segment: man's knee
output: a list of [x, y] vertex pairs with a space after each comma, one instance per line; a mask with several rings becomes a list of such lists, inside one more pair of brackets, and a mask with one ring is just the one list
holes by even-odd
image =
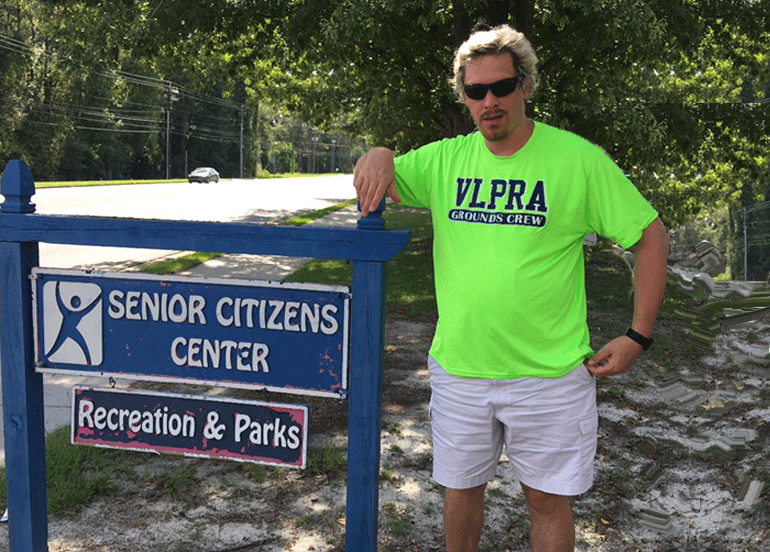
[[486, 484], [484, 484], [479, 486], [465, 489], [459, 489], [445, 488], [445, 502], [450, 502], [454, 504], [473, 504], [483, 500]]
[[531, 512], [546, 515], [559, 511], [565, 507], [570, 508], [569, 498], [565, 496], [552, 494], [529, 487], [521, 483], [527, 504]]

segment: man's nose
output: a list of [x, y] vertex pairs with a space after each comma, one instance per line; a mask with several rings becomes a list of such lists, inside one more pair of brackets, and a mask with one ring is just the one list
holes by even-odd
[[490, 107], [498, 104], [498, 98], [493, 93], [490, 88], [490, 90], [488, 90], [486, 95], [483, 100], [484, 106], [486, 107]]

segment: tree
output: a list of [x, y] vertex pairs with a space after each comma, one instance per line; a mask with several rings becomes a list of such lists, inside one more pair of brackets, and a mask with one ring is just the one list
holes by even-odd
[[[21, 157], [31, 165], [38, 179], [87, 177], [91, 178], [123, 176], [132, 164], [132, 158], [152, 150], [144, 145], [150, 138], [147, 124], [156, 114], [146, 108], [152, 100], [146, 96], [132, 99], [133, 92], [125, 88], [125, 83], [110, 74], [121, 63], [131, 63], [124, 47], [124, 37], [130, 35], [132, 14], [125, 4], [117, 4], [110, 10], [80, 2], [50, 2], [39, 0], [15, 0], [0, 9], [0, 16], [11, 24], [0, 30], [0, 42], [13, 47], [0, 52], [0, 64], [8, 63], [14, 69], [15, 87], [2, 106], [0, 121], [10, 131], [0, 147], [0, 158]], [[141, 111], [131, 105], [132, 100], [140, 102]]]
[[472, 130], [471, 122], [446, 85], [453, 51], [476, 24], [510, 23], [527, 33], [539, 54], [541, 85], [530, 108], [537, 119], [577, 132], [605, 148], [629, 174], [662, 213], [668, 225], [678, 224], [702, 212], [715, 202], [735, 202], [736, 185], [744, 174], [756, 178], [767, 178], [768, 106], [770, 79], [769, 0], [548, 0], [544, 1], [356, 0], [297, 0], [282, 29], [290, 50], [297, 53], [289, 66], [298, 84], [293, 109], [318, 125], [340, 113], [351, 113], [348, 130], [368, 134], [372, 143], [390, 146], [402, 152], [430, 141]]
[[[209, 7], [185, 0], [172, 0], [153, 5], [137, 0], [110, 3], [110, 10], [94, 0], [16, 0], [0, 6], [0, 10], [0, 66], [9, 68], [0, 78], [4, 101], [0, 106], [0, 158], [22, 157], [29, 162], [38, 178], [83, 178], [158, 177], [166, 171], [166, 113], [170, 121], [168, 161], [174, 176], [183, 176], [189, 158], [209, 160], [229, 175], [239, 176], [241, 123], [250, 121], [246, 112], [247, 92], [243, 76], [234, 79], [229, 72], [237, 68], [229, 60], [226, 46], [233, 34], [222, 32], [224, 13], [233, 21], [239, 20], [236, 11], [245, 9], [244, 3], [222, 3]], [[251, 128], [245, 125], [243, 138], [248, 142]], [[217, 6], [231, 7], [216, 12]]]
[[261, 113], [299, 119], [324, 133], [360, 136], [402, 152], [434, 140], [472, 131], [472, 122], [447, 85], [453, 51], [477, 25], [509, 23], [528, 34], [539, 55], [541, 84], [529, 107], [534, 118], [575, 132], [602, 146], [631, 176], [671, 226], [707, 212], [716, 203], [737, 206], [742, 181], [767, 182], [770, 93], [770, 0], [261, 0], [203, 3], [193, 0], [126, 0], [111, 3], [108, 11], [98, 0], [8, 0], [0, 8], [0, 157], [27, 157], [37, 174], [73, 176], [85, 173], [144, 176], [164, 174], [166, 113], [170, 103], [170, 163], [174, 176], [210, 157], [233, 175], [239, 161], [240, 124], [243, 119], [247, 175], [271, 163], [269, 135], [257, 136], [257, 126], [269, 132]]

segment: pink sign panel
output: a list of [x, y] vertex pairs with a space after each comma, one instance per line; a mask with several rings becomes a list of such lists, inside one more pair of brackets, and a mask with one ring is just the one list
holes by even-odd
[[306, 406], [173, 394], [126, 391], [117, 389], [100, 389], [76, 387], [73, 392], [72, 425], [72, 443], [76, 444], [195, 456], [305, 468], [307, 459], [307, 432], [308, 410]]

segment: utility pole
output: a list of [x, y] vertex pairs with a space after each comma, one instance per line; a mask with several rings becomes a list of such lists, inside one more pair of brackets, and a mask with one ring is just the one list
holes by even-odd
[[177, 100], [179, 96], [179, 89], [170, 81], [166, 81], [167, 106], [166, 107], [166, 179], [170, 179], [170, 117], [172, 102], [173, 100]]
[[167, 92], [166, 121], [166, 174], [165, 178], [170, 180], [170, 120], [171, 98], [171, 83], [167, 81]]
[[240, 178], [243, 179], [243, 149], [244, 151], [243, 142], [244, 120], [244, 104], [241, 104], [240, 109], [240, 141], [239, 145], [240, 163]]
[[743, 212], [743, 226], [744, 256], [743, 263], [744, 281], [748, 280], [747, 276], [748, 266], [748, 260], [747, 227], [747, 207], [744, 206], [742, 210]]

